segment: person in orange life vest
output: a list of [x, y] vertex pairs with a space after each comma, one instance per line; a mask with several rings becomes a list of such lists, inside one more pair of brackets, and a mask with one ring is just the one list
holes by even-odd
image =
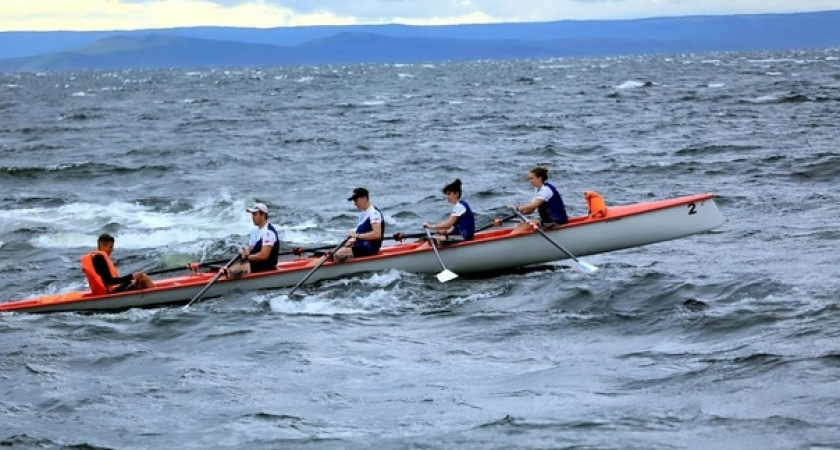
[[114, 247], [115, 238], [106, 233], [100, 235], [97, 242], [97, 250], [84, 255], [81, 259], [82, 267], [92, 292], [99, 295], [103, 294], [150, 288], [154, 287], [153, 281], [142, 271], [120, 277], [110, 257]]
[[353, 201], [357, 209], [361, 211], [356, 228], [349, 231], [348, 235], [351, 239], [345, 247], [336, 252], [335, 259], [341, 261], [354, 257], [376, 255], [380, 250], [385, 231], [385, 226], [382, 213], [377, 207], [373, 206], [369, 198], [369, 191], [365, 188], [360, 187], [353, 190], [353, 194], [347, 201]]
[[552, 184], [547, 182], [548, 176], [548, 169], [544, 167], [535, 167], [528, 172], [528, 181], [536, 190], [533, 198], [528, 204], [512, 207], [516, 210], [524, 214], [528, 214], [538, 211], [541, 220], [532, 224], [526, 223], [519, 223], [513, 232], [516, 233], [527, 231], [533, 226], [539, 226], [544, 229], [557, 225], [561, 225], [568, 222], [568, 218], [562, 198], [558, 191]]
[[475, 224], [474, 215], [468, 203], [462, 199], [462, 184], [461, 180], [456, 178], [454, 182], [447, 184], [442, 190], [448, 202], [453, 205], [452, 211], [450, 215], [445, 221], [435, 224], [423, 223], [423, 228], [428, 228], [432, 230], [437, 230], [442, 236], [435, 236], [436, 239], [443, 242], [452, 242], [470, 240], [474, 239], [475, 229]]
[[276, 269], [279, 256], [279, 236], [275, 228], [269, 221], [269, 209], [264, 203], [256, 203], [250, 208], [246, 208], [247, 212], [251, 214], [253, 224], [259, 229], [251, 231], [248, 247], [240, 249], [240, 262], [232, 266], [228, 272], [234, 276], [239, 276], [249, 273], [258, 273]]

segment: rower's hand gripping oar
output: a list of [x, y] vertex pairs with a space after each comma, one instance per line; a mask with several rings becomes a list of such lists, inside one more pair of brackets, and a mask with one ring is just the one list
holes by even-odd
[[240, 259], [241, 255], [237, 254], [221, 268], [219, 270], [217, 274], [209, 281], [207, 285], [192, 298], [183, 308], [185, 310], [189, 308], [193, 303], [199, 300], [202, 296], [224, 273], [227, 269]]
[[[541, 234], [548, 241], [576, 262], [578, 268], [582, 273], [589, 274], [595, 273], [599, 268], [587, 262], [582, 261], [577, 258], [570, 252], [561, 245], [551, 238], [537, 226], [533, 229]], [[522, 220], [528, 223], [528, 219], [520, 212], [514, 209], [514, 213]]]
[[352, 238], [348, 236], [328, 253], [321, 257], [321, 258], [317, 265], [298, 282], [286, 296], [291, 299], [293, 294], [325, 263], [330, 256], [334, 254], [340, 249]]
[[428, 241], [432, 248], [443, 270], [436, 275], [439, 282], [444, 283], [453, 280], [459, 276], [457, 274], [447, 269], [441, 258], [436, 245], [435, 240], [432, 236], [428, 228], [426, 228], [425, 231]]

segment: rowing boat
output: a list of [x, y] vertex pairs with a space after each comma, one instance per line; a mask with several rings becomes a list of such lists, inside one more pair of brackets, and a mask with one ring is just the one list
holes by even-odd
[[[645, 245], [679, 238], [711, 230], [723, 224], [724, 219], [715, 202], [713, 193], [688, 196], [620, 206], [611, 206], [604, 217], [584, 216], [572, 218], [566, 225], [547, 229], [542, 234], [531, 230], [516, 233], [511, 226], [477, 233], [474, 240], [437, 246], [438, 256], [426, 241], [396, 243], [382, 248], [379, 254], [343, 262], [326, 261], [312, 274], [312, 268], [323, 261], [316, 255], [279, 262], [275, 270], [232, 279], [221, 278], [204, 293], [205, 298], [218, 297], [235, 290], [250, 291], [296, 286], [302, 279], [308, 284], [365, 273], [392, 269], [421, 274], [438, 272], [444, 262], [448, 270], [462, 274], [473, 274], [505, 270], [569, 258], [548, 240], [558, 243], [572, 255], [583, 256]], [[155, 287], [147, 290], [98, 295], [89, 292], [77, 291], [1, 303], [0, 310], [20, 312], [105, 311], [185, 303], [206, 287], [216, 273], [204, 272], [155, 281]]]

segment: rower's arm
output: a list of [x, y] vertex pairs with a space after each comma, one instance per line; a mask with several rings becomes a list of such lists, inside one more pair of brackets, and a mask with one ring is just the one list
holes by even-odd
[[540, 198], [536, 198], [527, 204], [518, 207], [515, 209], [525, 214], [530, 214], [537, 210], [544, 201]]
[[454, 226], [459, 216], [454, 215], [450, 215], [445, 221], [435, 224], [430, 224], [425, 227], [428, 228], [438, 230], [446, 230]]
[[[266, 245], [264, 242], [259, 253], [248, 255], [248, 261], [260, 261], [267, 260], [270, 256], [273, 246], [271, 245]], [[274, 244], [277, 245], [278, 243]]]
[[355, 238], [361, 240], [365, 240], [374, 241], [383, 239], [382, 234], [382, 227], [381, 223], [377, 222], [377, 223], [371, 223], [372, 231], [364, 233], [355, 234]]

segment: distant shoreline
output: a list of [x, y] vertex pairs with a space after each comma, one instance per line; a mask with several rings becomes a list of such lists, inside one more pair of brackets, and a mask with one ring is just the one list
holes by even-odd
[[665, 54], [824, 48], [840, 47], [840, 10], [808, 13], [680, 17], [603, 21], [570, 21], [433, 26], [379, 25], [292, 27], [266, 29], [222, 27], [199, 27], [128, 31], [56, 32], [0, 32], [0, 72], [35, 72], [156, 68], [218, 68], [222, 67], [370, 63], [404, 63], [556, 57], [611, 56], [641, 54]]

